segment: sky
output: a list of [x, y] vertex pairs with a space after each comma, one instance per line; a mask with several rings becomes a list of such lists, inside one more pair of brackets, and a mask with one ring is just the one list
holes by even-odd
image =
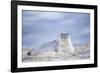
[[48, 41], [57, 39], [58, 38], [60, 33], [70, 33], [68, 34], [72, 37], [71, 38], [73, 45], [77, 44], [79, 45], [89, 43], [90, 39], [90, 14], [88, 13], [78, 13], [72, 12], [74, 13], [70, 12], [57, 12], [43, 11], [27, 10], [22, 10], [22, 42], [23, 48], [27, 48], [34, 47], [40, 44]]

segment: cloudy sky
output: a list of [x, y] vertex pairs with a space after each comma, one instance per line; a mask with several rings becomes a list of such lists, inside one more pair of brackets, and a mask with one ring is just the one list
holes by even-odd
[[73, 13], [69, 12], [71, 13], [63, 12], [52, 12], [40, 11], [24, 10], [22, 12], [22, 33], [23, 37], [22, 35], [23, 41], [22, 39], [23, 44], [23, 48], [27, 48], [36, 46], [40, 44], [50, 40], [54, 40], [58, 38], [59, 34], [63, 32], [64, 33], [69, 33], [71, 37], [72, 43], [75, 44], [85, 44], [89, 42], [90, 40], [90, 15], [87, 13]]

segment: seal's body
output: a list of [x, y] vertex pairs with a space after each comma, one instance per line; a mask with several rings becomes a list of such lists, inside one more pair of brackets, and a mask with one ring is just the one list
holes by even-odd
[[58, 47], [59, 52], [63, 52], [64, 54], [69, 55], [74, 53], [74, 48], [72, 44], [71, 39], [69, 35], [70, 34], [67, 34], [61, 33], [60, 37], [58, 41], [59, 44]]

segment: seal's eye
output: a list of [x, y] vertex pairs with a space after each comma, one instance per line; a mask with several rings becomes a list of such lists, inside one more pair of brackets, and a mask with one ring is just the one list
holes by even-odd
[[65, 34], [61, 33], [61, 37], [62, 36]]

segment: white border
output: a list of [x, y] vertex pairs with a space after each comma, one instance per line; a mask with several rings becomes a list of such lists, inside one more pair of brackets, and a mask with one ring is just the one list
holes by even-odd
[[[17, 57], [18, 57], [17, 61], [18, 65], [18, 68], [33, 67], [48, 66], [53, 66], [57, 65], [55, 66], [60, 65], [70, 65], [83, 64], [87, 64], [94, 63], [94, 10], [90, 9], [83, 9], [69, 8], [65, 8], [51, 7], [44, 7], [40, 6], [42, 7], [38, 6], [27, 6], [19, 5], [18, 8], [17, 12], [18, 14], [17, 18], [18, 17], [17, 21], [18, 19], [18, 25], [17, 23], [18, 27], [17, 33], [18, 35], [17, 34], [18, 40], [18, 44], [17, 42], [18, 46]], [[22, 37], [22, 12], [23, 8], [25, 10], [34, 10], [49, 11], [58, 11], [62, 12], [60, 11], [65, 12], [75, 12], [86, 13], [90, 13], [90, 32], [91, 30], [90, 35], [90, 40], [91, 40], [90, 44], [91, 42], [90, 47], [90, 59], [88, 60], [78, 60], [70, 61], [72, 60], [66, 61], [62, 61], [58, 62], [60, 61], [56, 61], [50, 62], [52, 61], [48, 62], [30, 62], [26, 63], [22, 62], [22, 41], [21, 43]]]

